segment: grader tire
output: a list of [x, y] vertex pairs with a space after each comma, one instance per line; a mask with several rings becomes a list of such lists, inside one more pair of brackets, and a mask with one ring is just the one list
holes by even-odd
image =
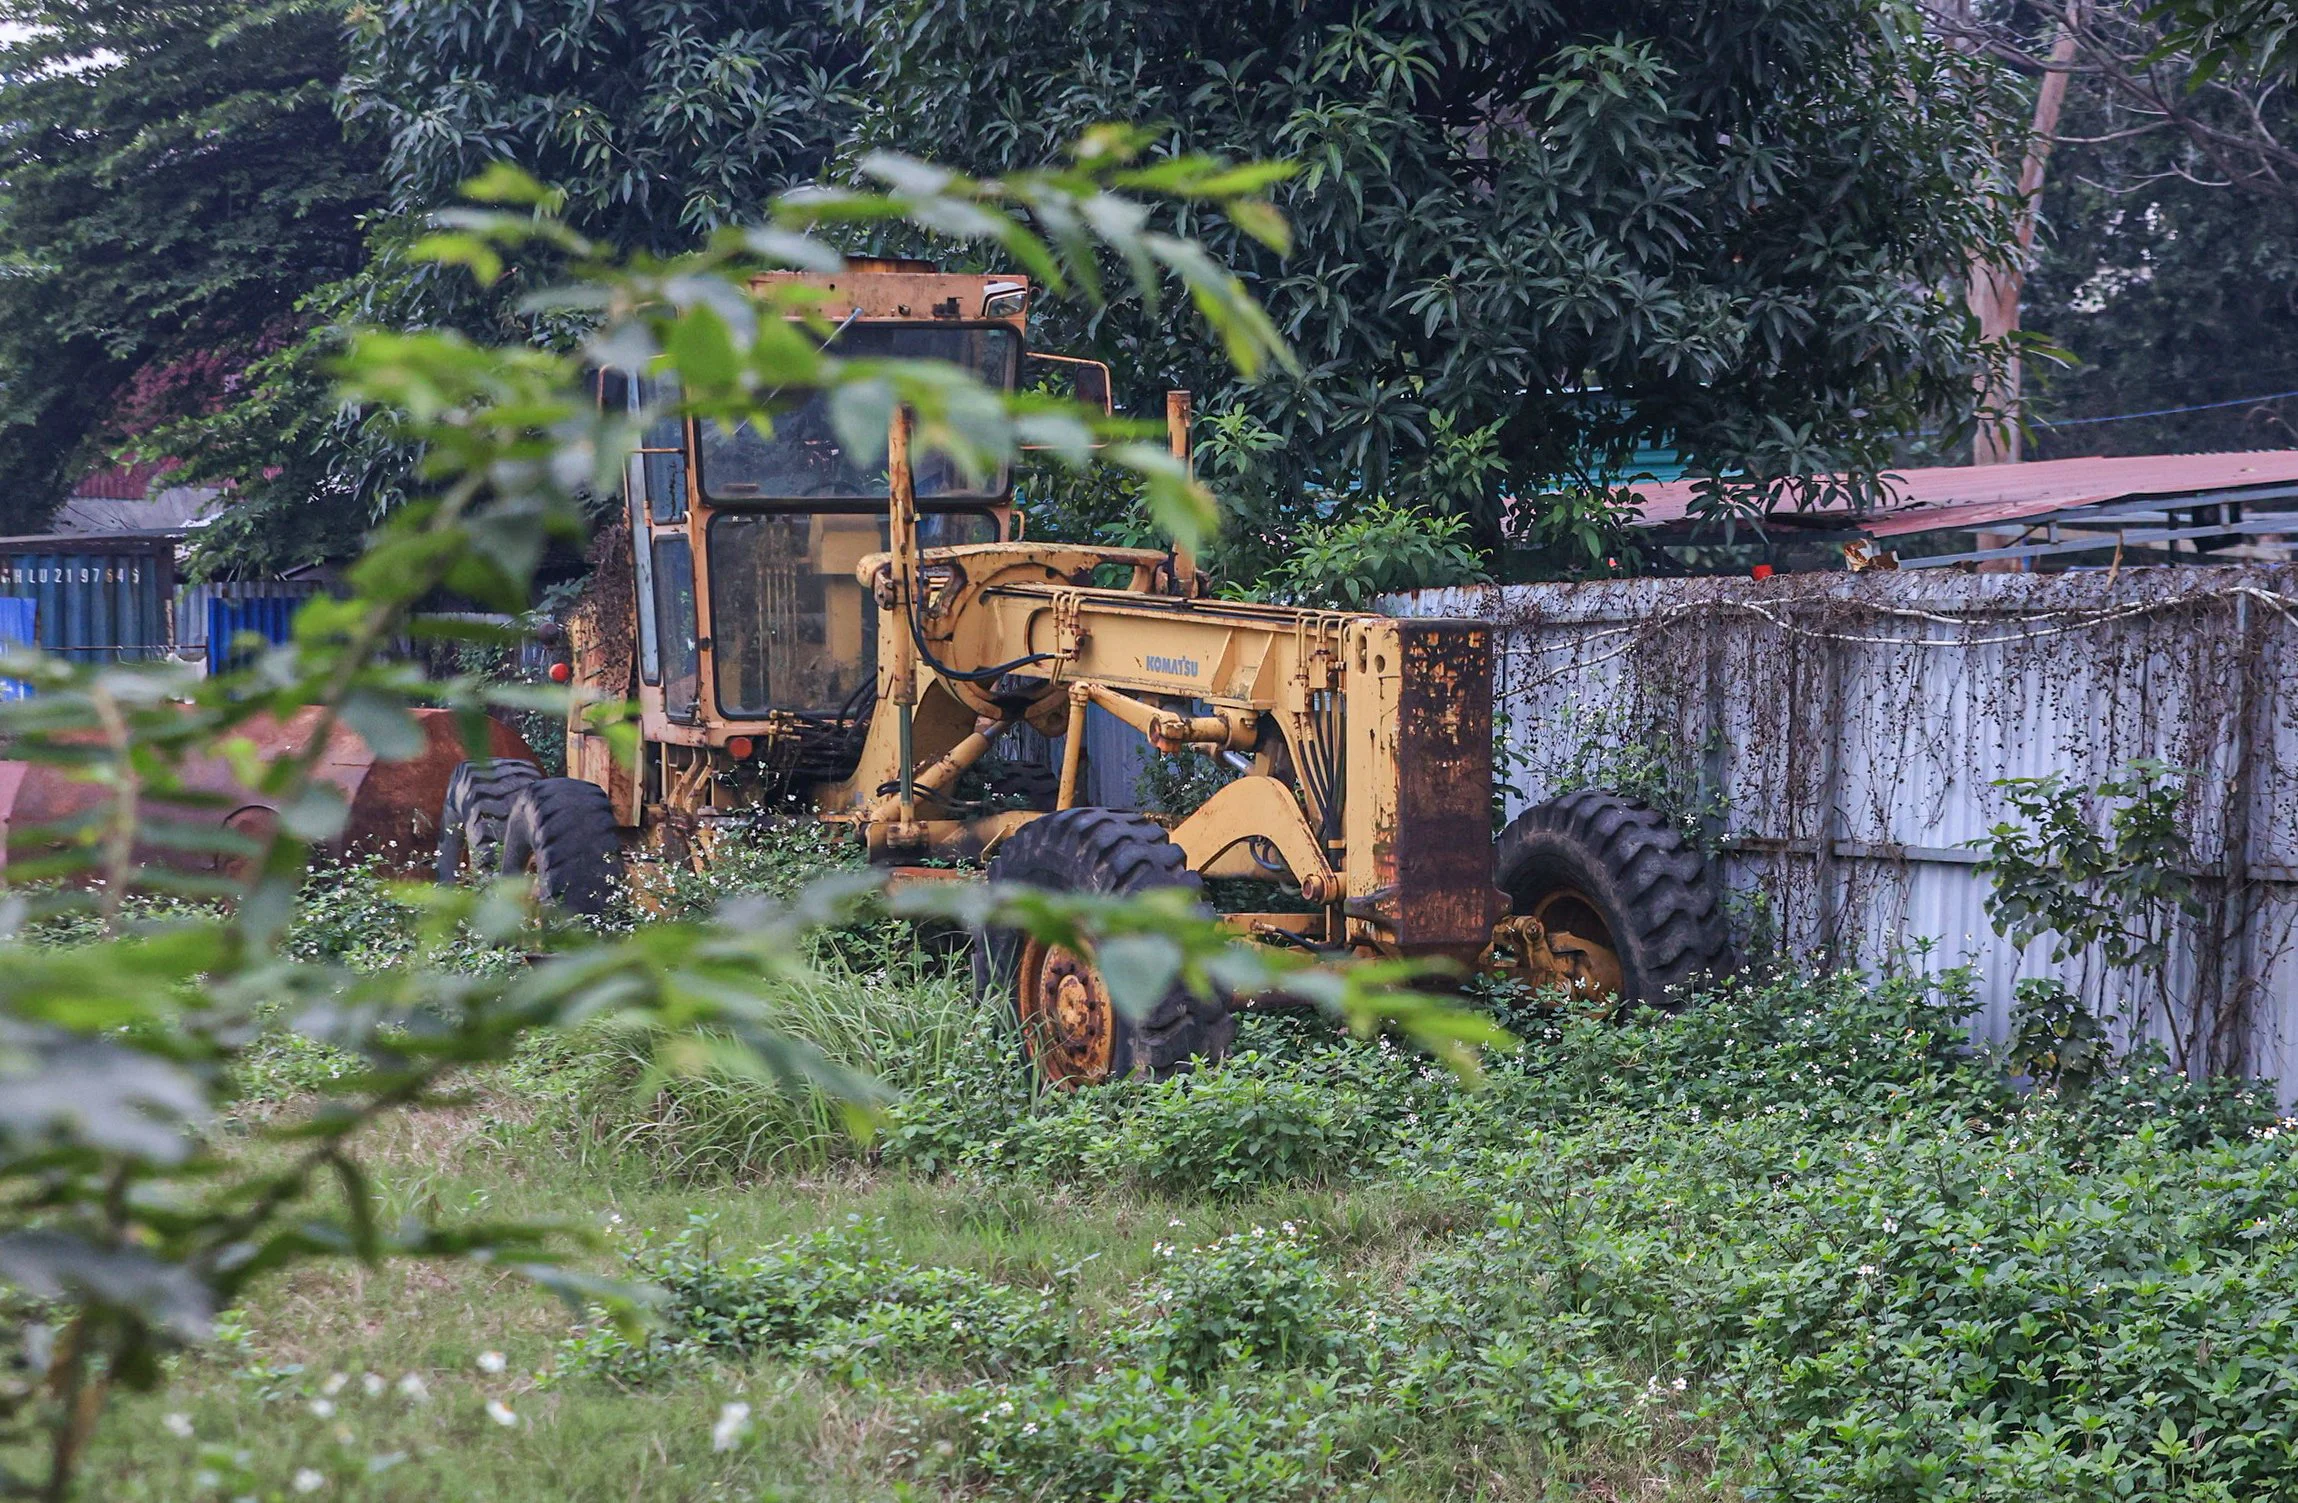
[[1734, 966], [1717, 884], [1699, 852], [1688, 845], [1679, 830], [1649, 806], [1603, 789], [1571, 793], [1525, 811], [1505, 828], [1496, 847], [1496, 883], [1509, 897], [1513, 914], [1540, 916], [1547, 925], [1606, 948], [1617, 961], [1617, 999], [1623, 1004], [1678, 1010], [1700, 984], [1728, 975]]
[[[1131, 1018], [1116, 1008], [1098, 971], [1085, 957], [1029, 939], [1018, 931], [994, 928], [975, 933], [973, 954], [976, 995], [999, 1002], [1015, 1019], [1025, 1052], [1043, 1086], [1061, 1089], [1097, 1084], [1132, 1074], [1168, 1076], [1198, 1059], [1220, 1059], [1234, 1038], [1237, 1025], [1224, 997], [1199, 998], [1178, 981], [1144, 1018]], [[1139, 815], [1081, 807], [1048, 815], [1024, 825], [1004, 842], [987, 870], [990, 881], [1121, 896], [1174, 886], [1199, 895], [1203, 883], [1161, 826]]]
[[593, 917], [605, 913], [624, 877], [619, 832], [606, 791], [586, 780], [569, 778], [538, 779], [519, 794], [505, 823], [500, 853], [502, 874], [532, 876], [543, 900], [570, 913]]
[[541, 778], [541, 771], [534, 763], [510, 757], [462, 762], [451, 773], [443, 803], [439, 826], [436, 872], [439, 883], [451, 886], [469, 873], [490, 874], [495, 871], [503, 828], [518, 794]]

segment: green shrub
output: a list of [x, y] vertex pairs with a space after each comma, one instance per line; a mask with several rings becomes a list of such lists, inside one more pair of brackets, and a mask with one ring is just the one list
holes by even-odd
[[[2100, 1064], [2083, 1088], [2023, 1092], [1962, 1032], [1968, 977], [1751, 979], [1681, 1017], [1616, 1023], [1548, 1018], [1474, 1091], [1393, 1044], [1344, 1041], [1314, 1020], [1251, 1018], [1236, 1057], [1168, 1081], [1035, 1097], [1000, 1040], [977, 1032], [895, 1110], [884, 1141], [889, 1161], [1005, 1183], [1001, 1197], [1056, 1183], [1102, 1198], [1121, 1222], [1144, 1189], [1243, 1218], [1240, 1199], [1347, 1181], [1346, 1198], [1303, 1199], [1335, 1224], [1395, 1209], [1382, 1186], [1411, 1185], [1413, 1225], [1378, 1228], [1389, 1263], [1350, 1265], [1351, 1238], [1265, 1219], [1196, 1247], [1161, 1246], [1149, 1276], [1104, 1307], [900, 1261], [856, 1227], [717, 1258], [690, 1234], [644, 1268], [673, 1292], [669, 1334], [642, 1348], [594, 1333], [567, 1366], [633, 1377], [688, 1363], [773, 1357], [895, 1398], [918, 1426], [907, 1460], [969, 1495], [1188, 1499], [1470, 1495], [1497, 1475], [1537, 1491], [1627, 1464], [1659, 1476], [1673, 1457], [1732, 1496], [1814, 1503], [2113, 1497], [2247, 1499], [2298, 1494], [2298, 1166], [2268, 1094], [2253, 1083], [2185, 1080], [2150, 1050]], [[960, 1386], [892, 1389], [902, 1373]]]
[[1339, 1294], [1332, 1276], [1307, 1249], [1294, 1224], [1286, 1221], [1274, 1234], [1258, 1225], [1205, 1246], [1185, 1249], [1160, 1243], [1158, 1251], [1168, 1262], [1141, 1292], [1139, 1323], [1122, 1340], [1122, 1346], [1138, 1353], [1146, 1365], [1198, 1384], [1227, 1367], [1284, 1368], [1324, 1366], [1343, 1349], [1333, 1325]]
[[1009, 1374], [1032, 1371], [1063, 1360], [1071, 1324], [1051, 1290], [1023, 1291], [959, 1270], [909, 1266], [853, 1223], [786, 1240], [754, 1254], [726, 1257], [711, 1251], [709, 1218], [697, 1217], [672, 1240], [630, 1254], [631, 1273], [661, 1291], [660, 1329], [633, 1339], [604, 1321], [580, 1332], [562, 1348], [561, 1374], [598, 1374], [631, 1384], [703, 1362], [792, 1357], [853, 1381], [882, 1372], [915, 1370]]
[[1016, 1384], [978, 1385], [927, 1400], [929, 1408], [952, 1423], [958, 1438], [938, 1467], [1002, 1497], [1126, 1499], [1130, 1503], [1269, 1503], [1336, 1496], [1351, 1455], [1351, 1434], [1363, 1417], [1328, 1381], [1310, 1378], [1279, 1386], [1197, 1388], [1152, 1371], [1119, 1366], [1072, 1387], [1047, 1376]]
[[1365, 1157], [1373, 1142], [1370, 1123], [1347, 1112], [1346, 1093], [1322, 1082], [1291, 1080], [1263, 1072], [1257, 1056], [1241, 1056], [1231, 1065], [1178, 1076], [1155, 1086], [1091, 1161], [1109, 1174], [1128, 1177], [1166, 1194], [1235, 1194], [1273, 1183], [1316, 1181], [1334, 1177]]

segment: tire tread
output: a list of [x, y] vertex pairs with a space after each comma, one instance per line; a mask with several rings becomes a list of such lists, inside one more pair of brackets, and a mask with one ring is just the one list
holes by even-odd
[[1496, 849], [1496, 880], [1523, 912], [1552, 873], [1571, 867], [1586, 868], [1579, 881], [1602, 890], [1589, 895], [1608, 901], [1631, 1002], [1673, 1006], [1687, 989], [1733, 970], [1730, 938], [1720, 898], [1706, 862], [1675, 827], [1649, 806], [1606, 789], [1575, 790], [1522, 812], [1503, 831]]

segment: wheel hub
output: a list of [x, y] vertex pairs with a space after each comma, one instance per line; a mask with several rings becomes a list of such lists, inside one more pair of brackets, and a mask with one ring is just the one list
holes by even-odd
[[1502, 918], [1483, 957], [1484, 968], [1538, 990], [1551, 989], [1566, 992], [1573, 1001], [1610, 1011], [1625, 990], [1624, 970], [1610, 930], [1592, 900], [1574, 888], [1556, 888], [1542, 895], [1527, 913]]
[[1065, 947], [1032, 941], [1025, 945], [1017, 985], [1017, 1009], [1025, 1043], [1044, 1083], [1060, 1088], [1101, 1083], [1113, 1073], [1116, 1039], [1116, 1019], [1113, 1005], [1097, 969], [1088, 960]]

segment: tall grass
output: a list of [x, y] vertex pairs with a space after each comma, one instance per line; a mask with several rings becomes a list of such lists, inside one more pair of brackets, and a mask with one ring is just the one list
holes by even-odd
[[[558, 1037], [521, 1063], [518, 1074], [544, 1106], [536, 1124], [568, 1146], [584, 1169], [596, 1172], [637, 1163], [652, 1173], [686, 1182], [746, 1178], [778, 1170], [816, 1169], [866, 1153], [867, 1143], [853, 1135], [841, 1106], [819, 1090], [717, 1073], [680, 1074], [650, 1085], [654, 1039], [648, 1035], [589, 1028]], [[963, 956], [890, 955], [874, 967], [826, 944], [817, 956], [814, 976], [783, 994], [775, 1024], [782, 1032], [817, 1046], [831, 1061], [871, 1076], [895, 1093], [905, 1093], [941, 1073], [990, 1020], [985, 1005], [975, 1000]]]

